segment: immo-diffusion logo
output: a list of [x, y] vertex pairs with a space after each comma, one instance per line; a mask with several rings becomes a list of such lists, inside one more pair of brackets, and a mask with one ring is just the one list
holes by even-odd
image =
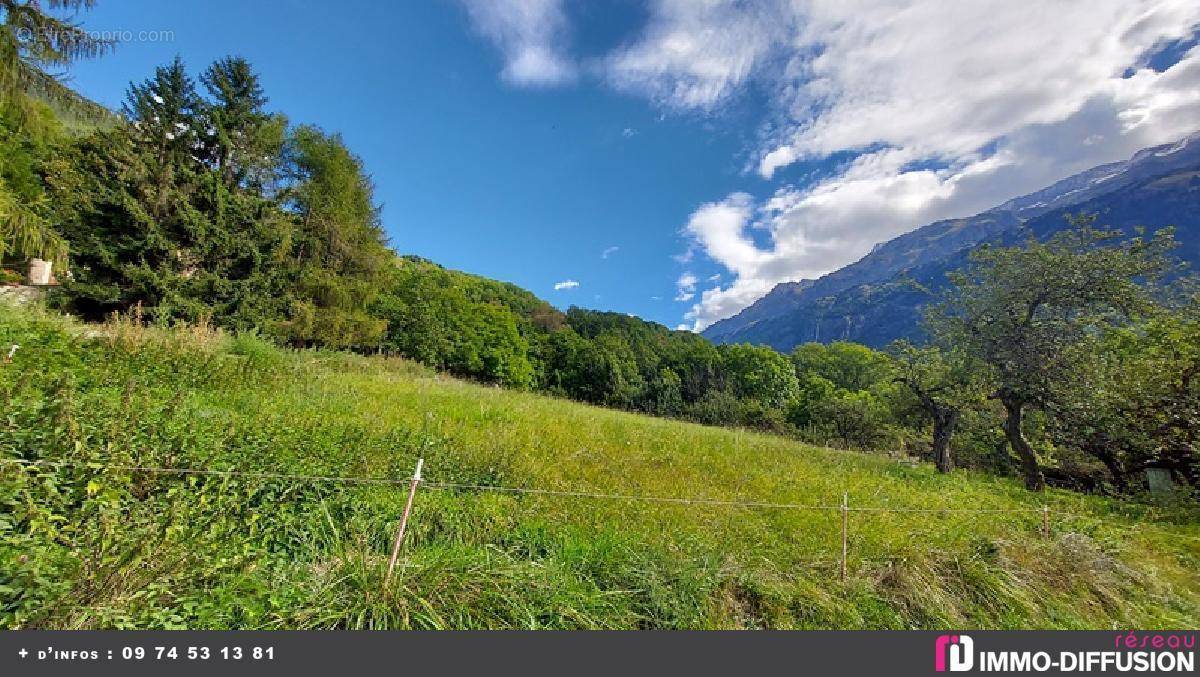
[[940, 635], [935, 641], [935, 668], [936, 672], [955, 671], [970, 671], [974, 662], [974, 642], [968, 635]]
[[962, 634], [946, 634], [938, 636], [935, 641], [935, 672], [1049, 672], [1182, 672], [1193, 673], [1195, 669], [1195, 634], [1188, 632], [1130, 632], [1116, 635], [1112, 648], [1086, 650], [1068, 649], [1055, 651], [1037, 650], [997, 650], [977, 649], [972, 638]]

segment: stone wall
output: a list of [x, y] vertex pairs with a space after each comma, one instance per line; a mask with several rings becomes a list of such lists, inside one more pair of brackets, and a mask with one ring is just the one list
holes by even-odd
[[13, 286], [0, 286], [0, 301], [22, 305], [39, 301], [45, 298], [48, 292], [48, 288], [43, 286], [19, 285]]

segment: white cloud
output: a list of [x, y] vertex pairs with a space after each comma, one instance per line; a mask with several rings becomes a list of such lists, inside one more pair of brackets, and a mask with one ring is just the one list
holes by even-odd
[[[782, 281], [816, 277], [859, 259], [874, 245], [930, 221], [975, 213], [1095, 165], [1126, 158], [1140, 148], [1174, 140], [1200, 127], [1200, 46], [1162, 73], [1144, 67], [1146, 55], [1169, 41], [1187, 37], [1200, 23], [1200, 4], [1178, 0], [1077, 0], [1031, 5], [997, 0], [955, 3], [932, 0], [846, 2], [835, 0], [747, 5], [734, 2], [662, 2], [641, 39], [618, 56], [638, 55], [636, 70], [613, 61], [614, 79], [670, 106], [704, 110], [752, 84], [768, 95], [773, 111], [754, 167], [763, 178], [774, 179], [790, 164], [849, 152], [851, 160], [812, 184], [776, 183], [776, 193], [760, 200], [740, 192], [696, 208], [686, 224], [690, 252], [701, 251], [732, 273], [726, 286], [706, 289], [686, 316], [696, 330], [737, 312]], [[721, 63], [703, 66], [709, 78], [698, 78], [696, 67], [680, 54], [702, 53]], [[771, 29], [757, 32], [765, 16], [771, 17]]]
[[572, 81], [576, 76], [576, 66], [566, 52], [568, 37], [568, 24], [561, 0], [461, 0], [467, 9], [472, 24], [477, 31], [496, 45], [506, 61], [501, 76], [509, 83], [520, 86], [552, 86]]
[[[763, 255], [744, 231], [753, 211], [753, 197], [745, 193], [736, 193], [721, 201], [703, 205], [693, 213], [685, 229], [710, 257], [720, 262], [736, 274], [741, 275], [752, 271], [758, 266]], [[692, 277], [693, 287], [696, 280]]]
[[556, 291], [573, 289], [579, 287], [580, 283], [574, 280], [570, 279], [558, 282], [553, 285], [554, 290]]
[[667, 106], [685, 108], [711, 108], [749, 78], [759, 63], [779, 41], [786, 39], [796, 14], [784, 11], [785, 5], [776, 1], [753, 3], [739, 2], [735, 0], [660, 0], [653, 4], [651, 18], [641, 39], [608, 56], [602, 66], [609, 83], [620, 89], [642, 93]]
[[1183, 0], [1074, 0], [1037, 6], [994, 0], [950, 4], [935, 0], [847, 3], [834, 0], [819, 0], [806, 6], [804, 26], [794, 35], [797, 52], [790, 55], [787, 72], [799, 75], [780, 99], [790, 123], [773, 148], [763, 156], [758, 169], [765, 176], [798, 159], [881, 145], [903, 149], [918, 159], [958, 160], [1003, 137], [1031, 126], [1062, 123], [1096, 96], [1112, 97], [1126, 69], [1135, 65], [1156, 44], [1186, 36], [1200, 20], [1200, 5]]
[[689, 272], [684, 272], [677, 280], [676, 284], [677, 292], [675, 299], [677, 301], [689, 301], [694, 298], [696, 287], [698, 280], [696, 276]]
[[671, 256], [671, 259], [682, 265], [685, 265], [689, 263], [693, 260], [695, 253], [695, 246], [689, 246], [685, 251]]
[[631, 138], [637, 135], [638, 131], [633, 128], [624, 128], [622, 131], [622, 136], [625, 138]]
[[[699, 206], [687, 221], [688, 248], [672, 258], [686, 266], [702, 253], [728, 269], [726, 277], [678, 294], [700, 297], [686, 317], [698, 329], [746, 307], [781, 281], [815, 277], [857, 260], [880, 242], [933, 220], [972, 214], [1095, 165], [1125, 158], [1140, 148], [1173, 140], [1200, 127], [1200, 47], [1192, 49], [1164, 73], [1148, 69], [1147, 54], [1200, 28], [1200, 4], [1192, 0], [1058, 0], [1051, 2], [908, 0], [651, 0], [647, 23], [619, 47], [589, 63], [590, 70], [614, 88], [648, 97], [667, 111], [692, 110], [710, 114], [709, 125], [745, 119], [717, 115], [722, 103], [752, 89], [769, 102], [752, 153], [751, 169], [773, 183], [768, 196], [737, 193]], [[570, 81], [579, 72], [567, 49], [569, 28], [562, 0], [463, 0], [477, 29], [499, 47], [506, 60], [504, 78], [516, 84], [547, 85]], [[795, 182], [788, 169], [800, 161], [826, 161], [832, 156], [849, 159], [813, 181]]]
[[603, 259], [608, 259], [612, 255], [619, 251], [620, 247], [618, 246], [611, 246], [604, 249], [601, 253], [600, 257]]

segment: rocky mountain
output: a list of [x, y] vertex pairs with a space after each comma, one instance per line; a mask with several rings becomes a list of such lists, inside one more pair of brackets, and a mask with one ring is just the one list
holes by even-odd
[[1139, 151], [1127, 161], [1101, 165], [971, 217], [934, 222], [883, 243], [857, 262], [815, 280], [782, 283], [739, 314], [711, 325], [702, 334], [718, 343], [745, 342], [770, 345], [783, 352], [808, 341], [852, 340], [878, 348], [898, 338], [920, 339], [921, 308], [932, 299], [929, 293], [918, 291], [921, 286], [935, 292], [946, 285], [946, 273], [966, 264], [969, 251], [983, 242], [1016, 243], [1032, 234], [1044, 239], [1068, 226], [1067, 216], [1080, 213], [1097, 214], [1101, 225], [1131, 232], [1140, 225], [1150, 230], [1173, 225], [1181, 245], [1177, 253], [1194, 267], [1200, 264], [1200, 132], [1176, 142]]

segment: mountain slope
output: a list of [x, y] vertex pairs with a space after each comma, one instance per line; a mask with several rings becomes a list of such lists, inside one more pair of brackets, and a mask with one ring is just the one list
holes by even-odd
[[966, 264], [968, 251], [980, 243], [992, 241], [1013, 243], [1031, 233], [1043, 239], [1067, 226], [1067, 214], [1097, 213], [1103, 225], [1130, 230], [1140, 224], [1152, 229], [1168, 225], [1176, 226], [1181, 258], [1195, 265], [1200, 257], [1200, 133], [1180, 141], [1140, 151], [1127, 161], [1099, 166], [1066, 179], [1040, 191], [1014, 199], [972, 217], [938, 221], [883, 243], [862, 259], [817, 280], [783, 283], [734, 317], [715, 323], [702, 334], [719, 343], [744, 342], [767, 344], [784, 351], [806, 341], [852, 340], [879, 347], [897, 338], [918, 336], [921, 307], [929, 297], [917, 292], [910, 279], [935, 290], [945, 285], [945, 273]]
[[[0, 530], [0, 628], [617, 628], [1026, 628], [1195, 627], [1200, 618], [1200, 530], [1183, 512], [1056, 490], [1031, 495], [1013, 480], [966, 472], [947, 475], [880, 456], [815, 448], [776, 436], [664, 420], [456, 381], [402, 360], [315, 351], [282, 351], [246, 335], [231, 338], [196, 327], [167, 331], [121, 323], [98, 328], [0, 305], [0, 344], [23, 346], [0, 374], [7, 415], [0, 421], [0, 492], [13, 505]], [[418, 456], [426, 468], [395, 579], [383, 582], [397, 517], [404, 509], [407, 479]], [[848, 580], [838, 583], [838, 510], [724, 505], [723, 501], [834, 507], [845, 492], [853, 506], [890, 509], [851, 513]], [[132, 466], [246, 471], [236, 476], [138, 472]], [[630, 496], [709, 498], [715, 505], [623, 499]], [[504, 492], [503, 487], [585, 492], [569, 495]], [[395, 484], [336, 482], [331, 477], [379, 477]], [[1043, 503], [1051, 508], [1050, 537], [1040, 535]]]

